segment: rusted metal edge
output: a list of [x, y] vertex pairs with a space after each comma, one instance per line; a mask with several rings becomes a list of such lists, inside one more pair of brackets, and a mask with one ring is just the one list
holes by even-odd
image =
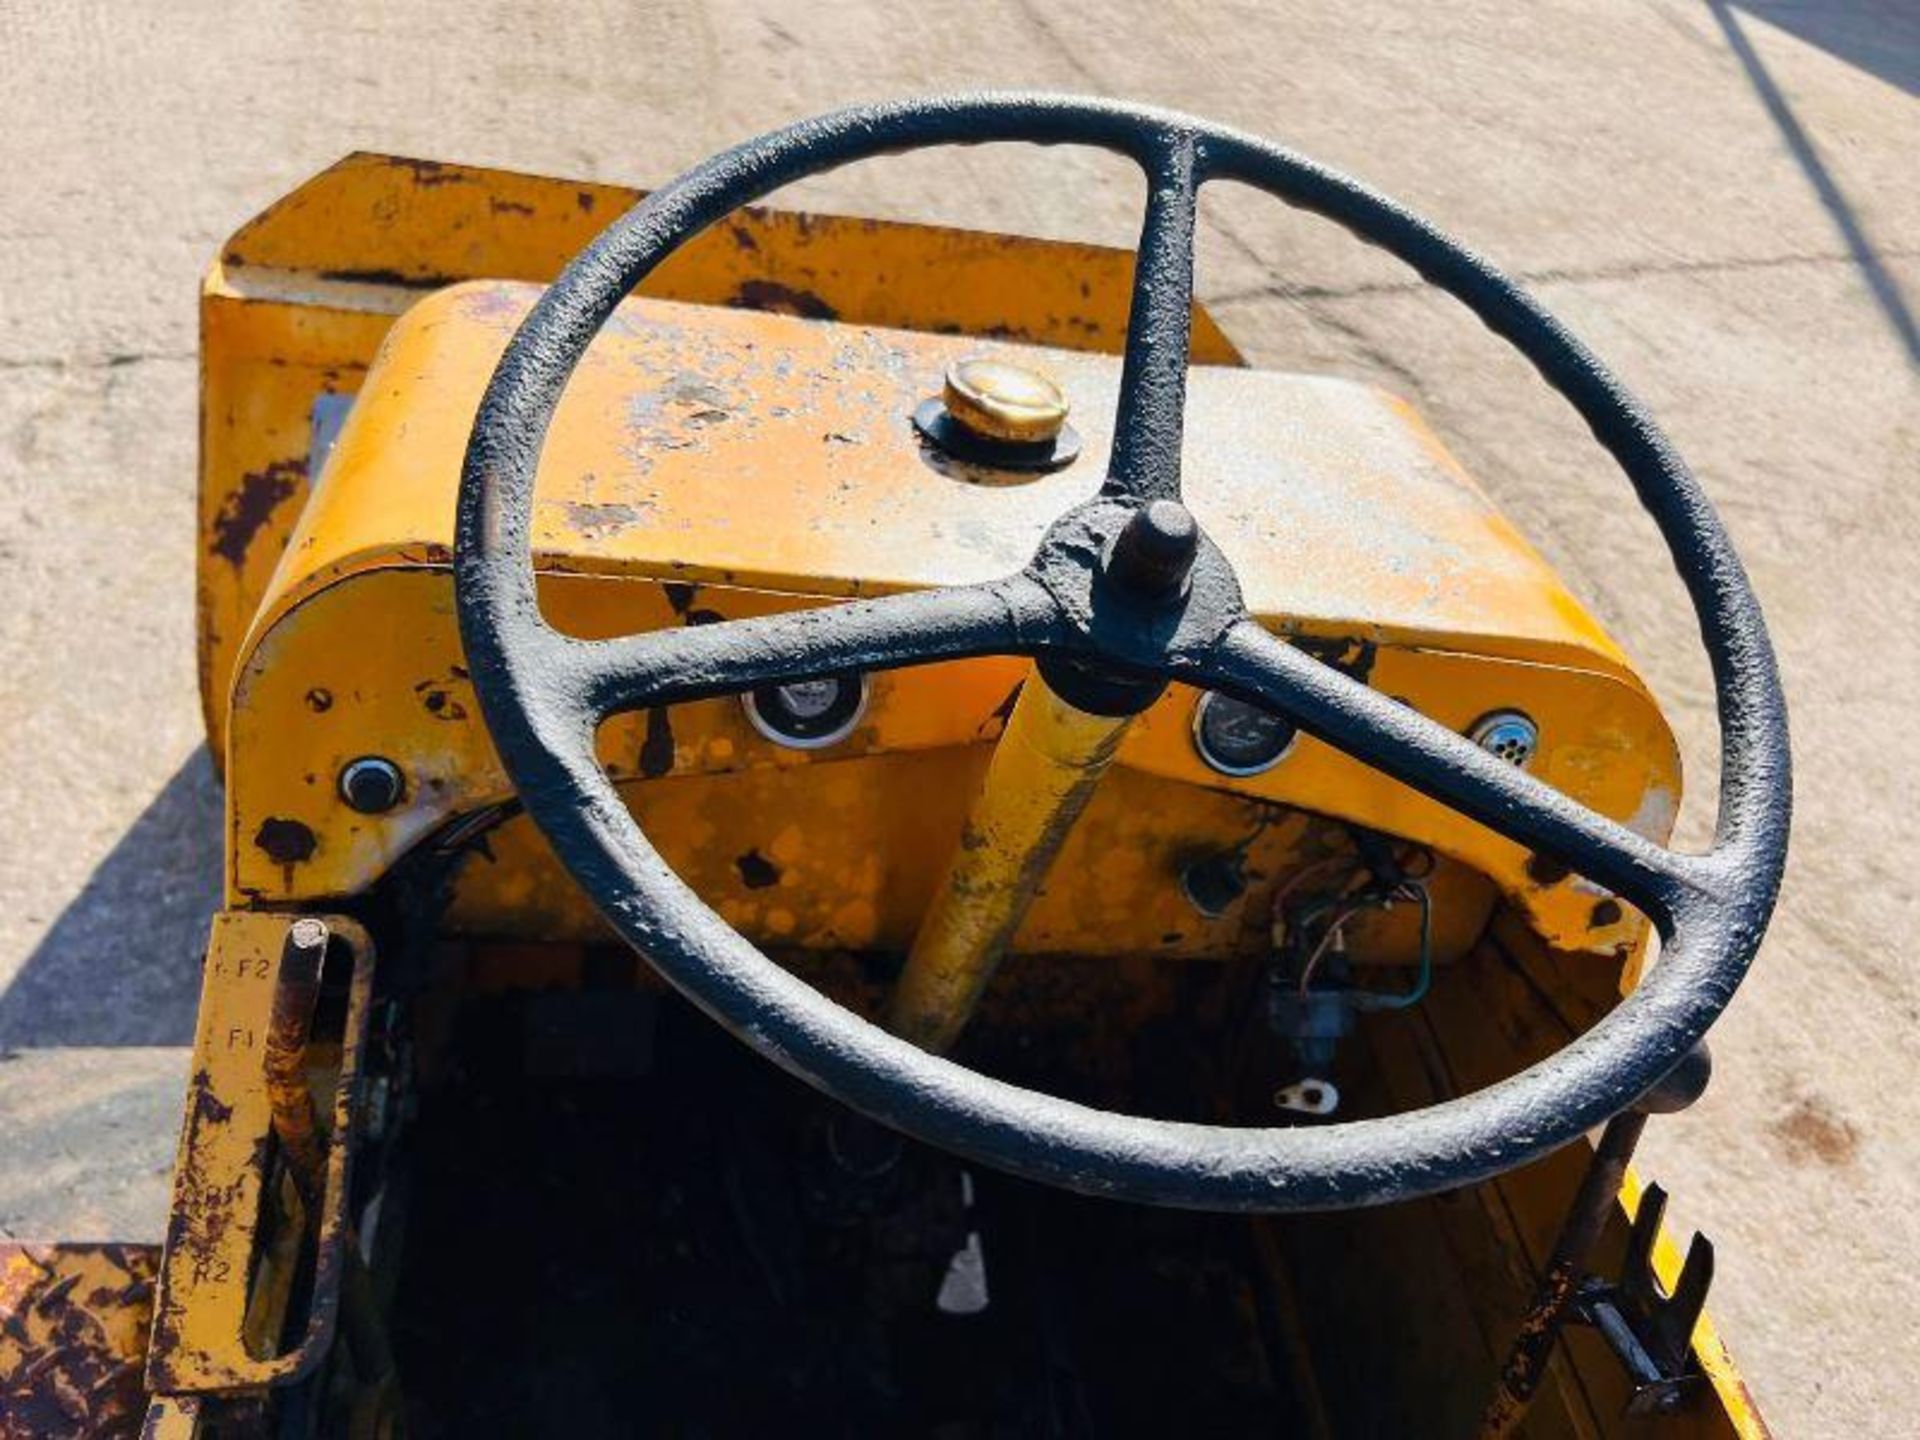
[[335, 1140], [327, 1147], [309, 1316], [301, 1341], [289, 1352], [267, 1359], [240, 1361], [222, 1356], [219, 1383], [208, 1383], [180, 1362], [184, 1342], [167, 1319], [167, 1307], [162, 1304], [147, 1362], [147, 1387], [159, 1394], [220, 1393], [285, 1385], [303, 1379], [316, 1369], [331, 1348], [338, 1322], [343, 1273], [348, 1262], [350, 1227], [346, 1207], [351, 1185], [353, 1120], [359, 1103], [360, 1078], [371, 1019], [374, 951], [371, 939], [358, 923], [344, 917], [327, 917], [327, 924], [354, 954], [339, 1076], [335, 1087], [331, 1133]]

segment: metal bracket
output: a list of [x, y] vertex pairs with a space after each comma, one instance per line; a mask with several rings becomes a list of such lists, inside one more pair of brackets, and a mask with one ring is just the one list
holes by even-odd
[[1714, 1271], [1714, 1249], [1707, 1237], [1696, 1232], [1671, 1293], [1664, 1293], [1653, 1267], [1653, 1251], [1668, 1200], [1661, 1186], [1650, 1183], [1642, 1194], [1617, 1283], [1588, 1278], [1575, 1298], [1573, 1318], [1596, 1329], [1608, 1342], [1630, 1377], [1634, 1390], [1626, 1412], [1643, 1417], [1677, 1410], [1689, 1389], [1704, 1378], [1691, 1359], [1691, 1337], [1702, 1314]]
[[[267, 1354], [249, 1318], [259, 1281], [256, 1257], [274, 1175], [276, 1125], [267, 1051], [275, 1040], [275, 1008], [290, 958], [302, 959], [301, 945], [287, 943], [300, 921], [270, 912], [228, 911], [216, 916], [208, 951], [189, 1096], [175, 1177], [173, 1206], [157, 1289], [153, 1336], [147, 1359], [148, 1389], [166, 1395], [247, 1390], [295, 1383], [314, 1372], [333, 1344], [343, 1285], [353, 1268], [347, 1207], [360, 1102], [360, 1075], [371, 1019], [374, 948], [366, 929], [347, 916], [325, 915], [319, 938], [338, 941], [351, 954], [352, 968], [328, 1142], [319, 1149], [320, 1173], [308, 1177], [317, 1190], [313, 1271], [306, 1323], [294, 1348]], [[303, 971], [288, 977], [296, 986], [318, 973]]]
[[1588, 1263], [1625, 1182], [1630, 1161], [1651, 1113], [1674, 1113], [1690, 1106], [1705, 1089], [1711, 1074], [1711, 1056], [1701, 1042], [1630, 1110], [1614, 1117], [1606, 1126], [1564, 1222], [1547, 1267], [1509, 1351], [1480, 1430], [1481, 1440], [1503, 1440], [1514, 1433], [1534, 1399], [1561, 1328], [1569, 1320], [1596, 1327], [1620, 1358], [1634, 1387], [1629, 1414], [1669, 1413], [1682, 1403], [1695, 1373], [1688, 1367], [1692, 1333], [1701, 1314], [1712, 1273], [1712, 1246], [1697, 1234], [1671, 1296], [1663, 1295], [1653, 1268], [1653, 1254], [1667, 1200], [1662, 1188], [1649, 1184], [1636, 1211], [1619, 1282], [1609, 1284], [1588, 1274]]

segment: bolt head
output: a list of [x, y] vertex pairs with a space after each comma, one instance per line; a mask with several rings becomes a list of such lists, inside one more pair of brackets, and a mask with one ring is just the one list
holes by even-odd
[[328, 940], [328, 930], [326, 924], [315, 917], [302, 917], [294, 920], [289, 928], [289, 939], [299, 950], [308, 951], [324, 948]]
[[1055, 440], [1061, 433], [1069, 411], [1068, 401], [1056, 381], [1039, 370], [1004, 360], [975, 356], [955, 362], [946, 372], [942, 401], [953, 420], [976, 437], [1020, 444], [1040, 444]]
[[1188, 509], [1173, 500], [1156, 499], [1132, 513], [1116, 539], [1107, 566], [1110, 577], [1123, 587], [1147, 598], [1165, 598], [1183, 587], [1198, 552], [1199, 529]]
[[404, 775], [393, 762], [381, 756], [365, 756], [351, 761], [341, 770], [338, 782], [339, 794], [349, 807], [362, 814], [380, 814], [392, 809], [405, 795]]

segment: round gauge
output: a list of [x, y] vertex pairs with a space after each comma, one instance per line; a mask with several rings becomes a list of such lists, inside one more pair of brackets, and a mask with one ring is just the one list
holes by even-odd
[[833, 745], [850, 734], [864, 712], [868, 695], [867, 677], [857, 672], [795, 680], [761, 687], [743, 696], [743, 706], [751, 723], [764, 737], [789, 748], [812, 749]]
[[1202, 759], [1214, 770], [1232, 776], [1246, 776], [1260, 773], [1277, 764], [1291, 748], [1297, 735], [1297, 728], [1282, 716], [1222, 694], [1208, 692], [1202, 695], [1195, 708], [1193, 726], [1195, 745]]

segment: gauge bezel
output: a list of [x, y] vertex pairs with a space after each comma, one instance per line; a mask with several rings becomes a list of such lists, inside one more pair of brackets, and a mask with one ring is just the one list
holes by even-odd
[[[869, 704], [871, 689], [870, 678], [866, 673], [855, 671], [786, 681], [743, 693], [740, 697], [743, 709], [751, 725], [764, 738], [784, 748], [799, 750], [817, 750], [827, 748], [844, 741], [863, 719]], [[816, 736], [795, 735], [778, 729], [764, 712], [758, 698], [762, 690], [773, 691], [803, 682], [813, 680], [857, 681], [856, 696], [851, 709], [828, 730]], [[833, 705], [838, 706], [841, 702], [837, 697]]]
[[1191, 729], [1194, 748], [1204, 763], [1215, 772], [1235, 778], [1243, 778], [1265, 773], [1276, 767], [1290, 755], [1296, 747], [1300, 737], [1300, 728], [1285, 717], [1269, 710], [1260, 711], [1290, 729], [1290, 733], [1285, 743], [1271, 758], [1251, 766], [1234, 764], [1225, 760], [1212, 749], [1205, 734], [1206, 718], [1210, 705], [1219, 698], [1228, 703], [1241, 703], [1212, 691], [1204, 691], [1194, 705], [1191, 722]]

